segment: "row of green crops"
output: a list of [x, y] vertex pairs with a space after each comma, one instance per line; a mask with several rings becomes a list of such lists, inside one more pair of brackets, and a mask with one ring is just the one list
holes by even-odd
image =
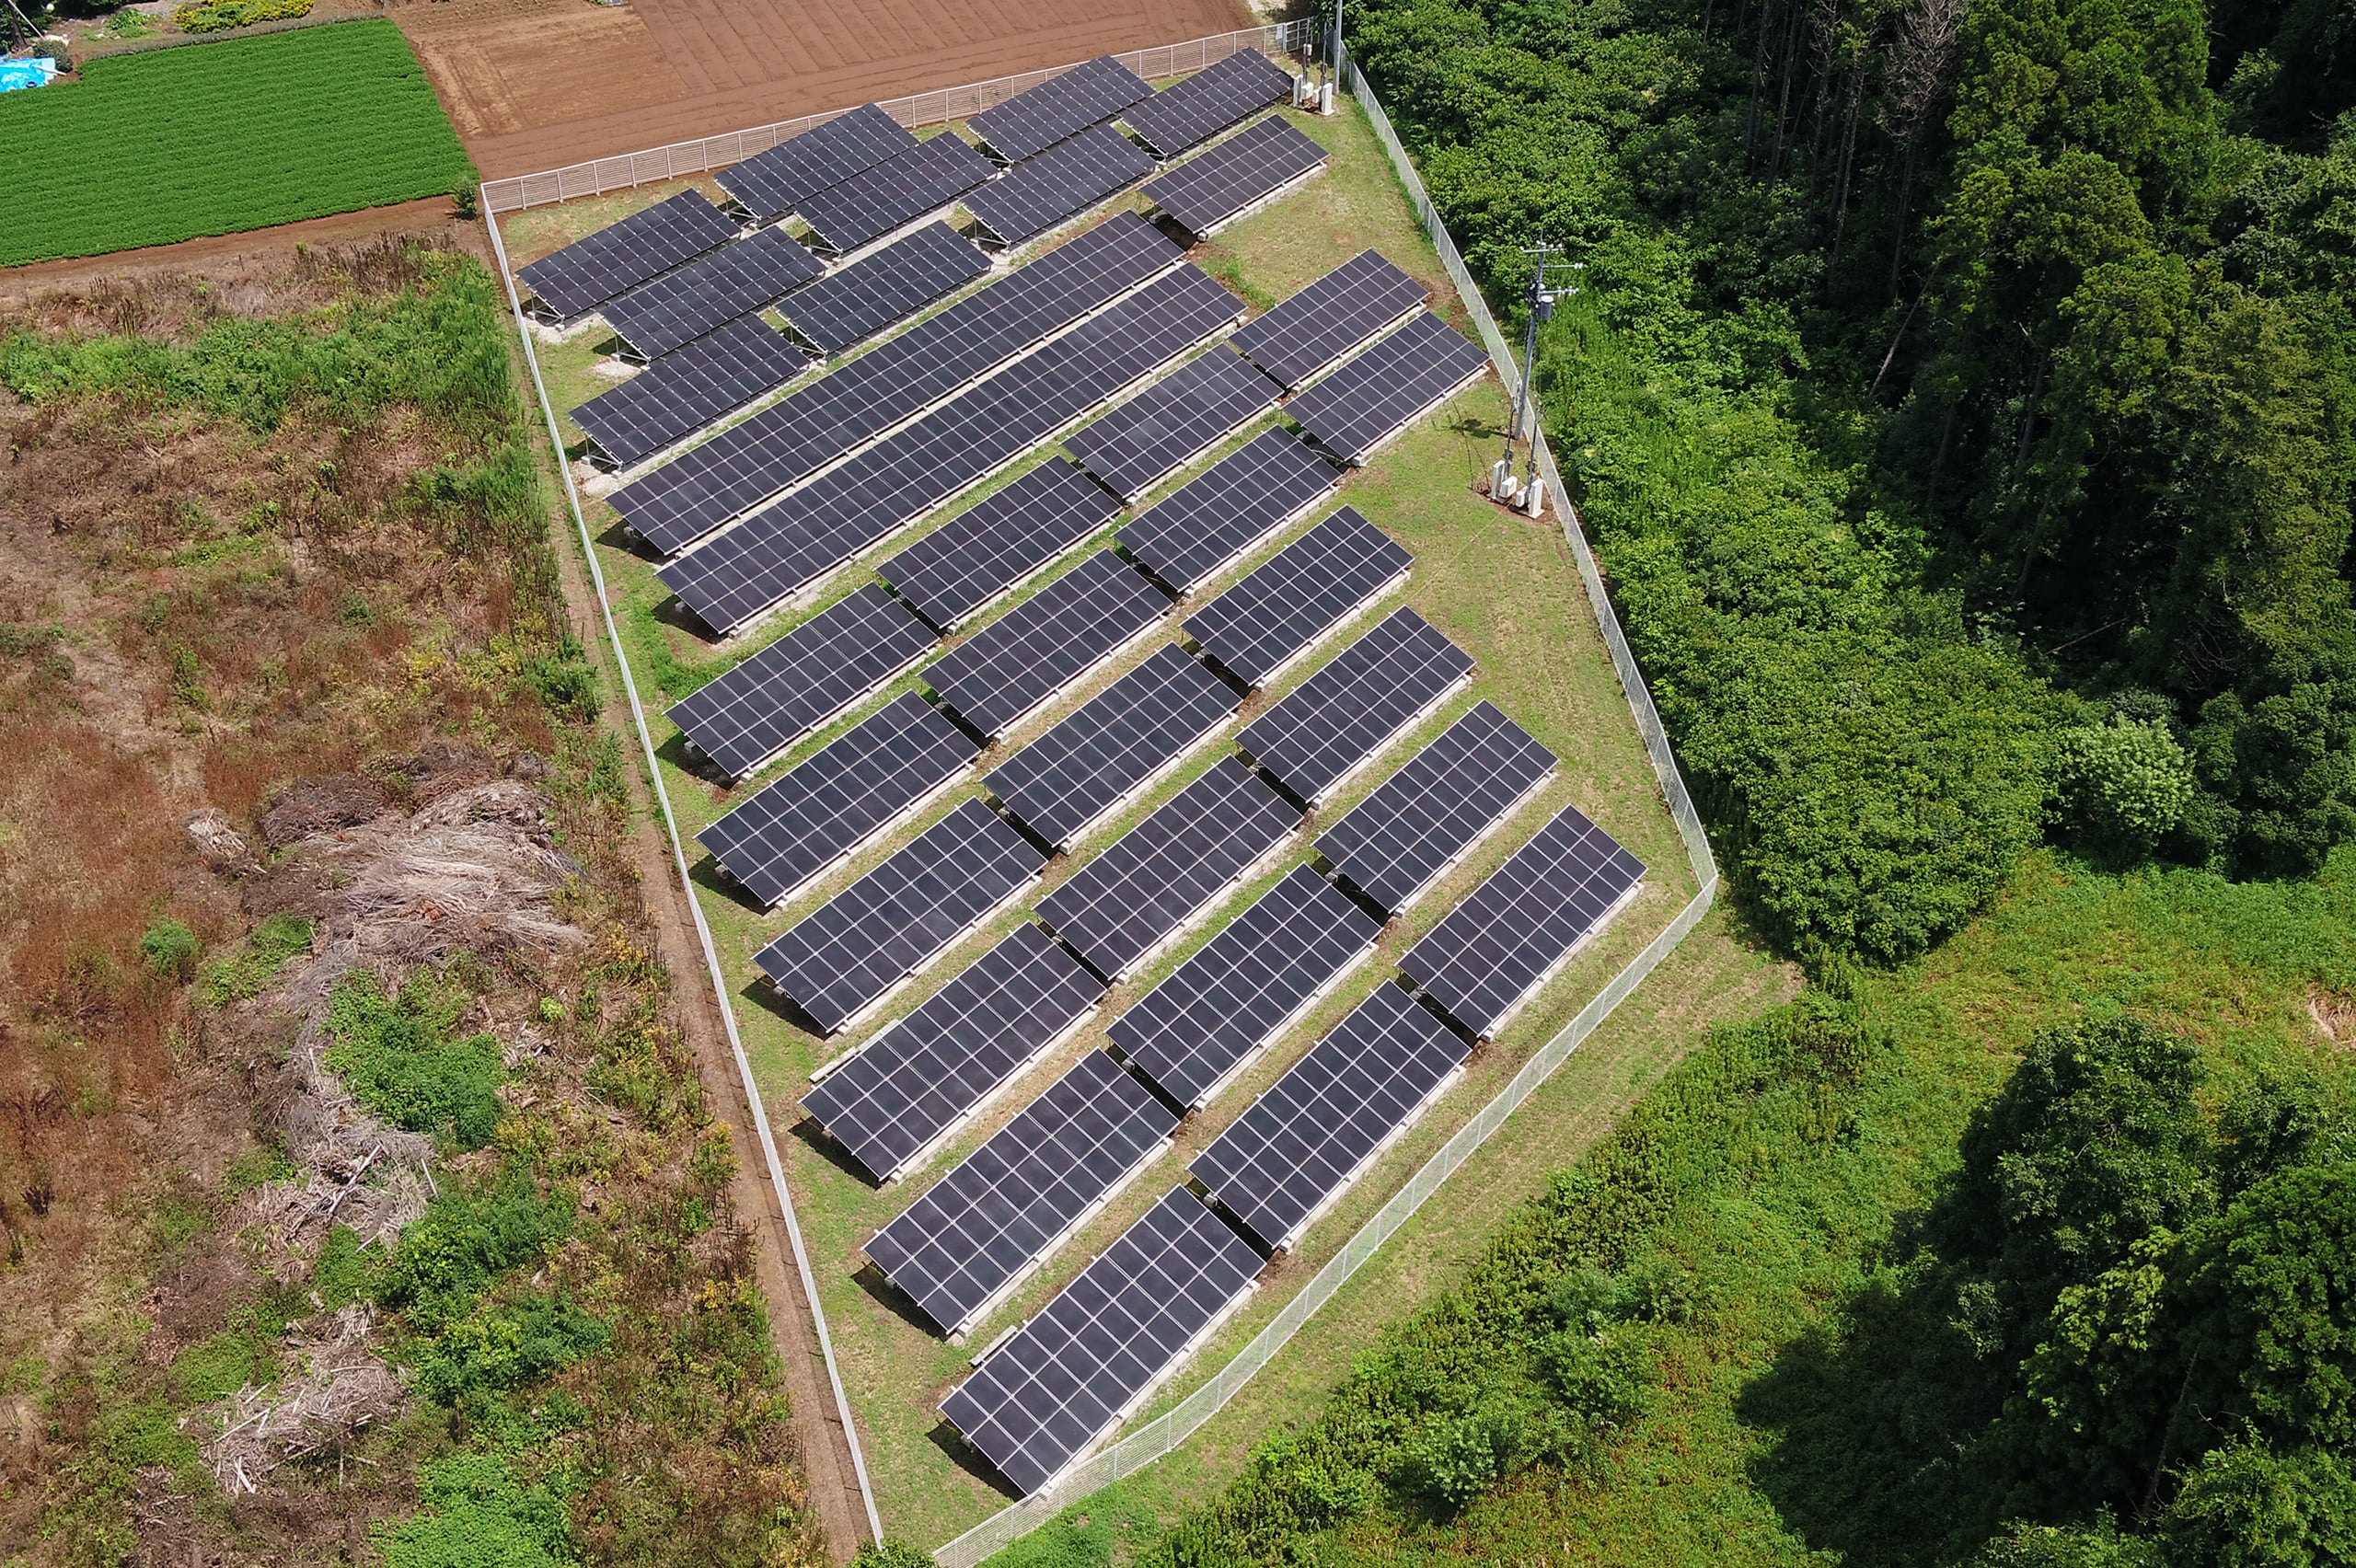
[[0, 267], [220, 235], [449, 192], [474, 180], [470, 164], [406, 40], [393, 22], [374, 19], [90, 62], [79, 80], [0, 97], [0, 145], [25, 181], [0, 211]]

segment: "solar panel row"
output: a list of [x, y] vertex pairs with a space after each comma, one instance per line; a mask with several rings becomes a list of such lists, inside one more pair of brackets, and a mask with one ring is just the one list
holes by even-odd
[[1027, 1107], [868, 1241], [862, 1251], [944, 1336], [964, 1332], [1166, 1145], [1179, 1119], [1106, 1053], [1091, 1050]]
[[1544, 782], [1555, 766], [1556, 757], [1493, 705], [1483, 700], [1322, 836], [1317, 846], [1341, 876], [1391, 915], [1397, 915]]
[[1207, 654], [1255, 687], [1262, 686], [1317, 641], [1407, 574], [1413, 557], [1351, 507], [1344, 506], [1190, 617], [1184, 627]]
[[1299, 825], [1300, 815], [1248, 769], [1230, 756], [1222, 758], [1039, 902], [1038, 912], [1050, 928], [1100, 974], [1117, 980], [1131, 973], [1152, 951], [1209, 905]]
[[1566, 807], [1400, 960], [1401, 971], [1450, 1016], [1481, 1038], [1493, 1038], [1578, 943], [1641, 882], [1644, 866], [1575, 808]]
[[945, 132], [893, 156], [841, 183], [804, 198], [795, 207], [821, 248], [838, 255], [853, 251], [976, 189], [995, 175], [996, 166], [953, 133]]
[[1384, 984], [1306, 1054], [1190, 1163], [1212, 1197], [1271, 1250], [1293, 1248], [1306, 1227], [1443, 1088], [1470, 1054], [1465, 1042], [1397, 985]]
[[1323, 167], [1329, 156], [1323, 147], [1283, 118], [1271, 115], [1146, 184], [1144, 193], [1191, 234], [1204, 238]]
[[1288, 411], [1313, 439], [1354, 465], [1362, 464], [1378, 447], [1487, 368], [1486, 356], [1454, 329], [1426, 311], [1293, 398]]
[[1152, 95], [1149, 85], [1114, 59], [1107, 55], [1075, 67], [972, 117], [967, 125], [991, 150], [1009, 162], [1023, 160], [1088, 128], [1103, 123], [1126, 108]]
[[1038, 350], [1013, 369], [922, 416], [657, 573], [706, 624], [724, 633], [747, 624], [780, 601], [1021, 455], [1166, 362], [1233, 322], [1242, 313], [1241, 302], [1198, 270], [1187, 265], [1126, 297]]
[[928, 620], [947, 632], [1111, 521], [1120, 511], [1118, 500], [1063, 458], [1051, 458], [879, 565], [878, 573]]
[[1342, 472], [1287, 432], [1272, 429], [1253, 438], [1119, 530], [1115, 536], [1147, 569], [1181, 594], [1188, 594], [1264, 538], [1299, 516], [1340, 484]]
[[545, 308], [560, 319], [571, 321], [637, 285], [735, 237], [739, 225], [699, 191], [688, 190], [611, 225], [521, 269], [516, 274]]
[[880, 1183], [901, 1175], [1086, 1018], [1108, 987], [1036, 924], [1024, 923], [1000, 940], [905, 1018], [887, 1027], [814, 1085], [802, 1101], [806, 1111], [870, 1177]]
[[1292, 75], [1255, 51], [1246, 50], [1183, 79], [1126, 109], [1120, 118], [1160, 157], [1166, 160], [1235, 124], [1259, 110], [1289, 99], [1295, 84]]
[[1237, 744], [1295, 797], [1316, 805], [1350, 776], [1472, 676], [1473, 661], [1412, 609], [1399, 608], [1242, 731]]
[[1001, 177], [965, 196], [964, 204], [989, 236], [1003, 247], [1013, 247], [1045, 233], [1151, 172], [1153, 160], [1125, 135], [1100, 124], [1008, 169]]
[[1236, 332], [1232, 346], [1289, 389], [1299, 387], [1364, 343], [1421, 307], [1429, 296], [1429, 290], [1370, 248], [1303, 288]]
[[731, 780], [747, 777], [792, 743], [925, 655], [936, 639], [924, 623], [874, 584], [865, 584], [670, 708], [665, 716], [683, 732], [688, 744]]
[[1251, 1286], [1264, 1262], [1259, 1252], [1184, 1189], [1168, 1193], [943, 1401], [941, 1412], [964, 1437], [1024, 1494], [1035, 1493], [1139, 1402], [1160, 1378], [1195, 1349]]
[[962, 391], [1008, 359], [1180, 262], [1182, 251], [1133, 213], [1122, 213], [984, 288], [615, 492], [609, 502], [630, 527], [657, 550], [672, 553], [919, 412]]
[[968, 800], [870, 871], [776, 938], [755, 955], [755, 965], [825, 1033], [836, 1032], [1037, 876], [1046, 860], [1012, 824], [978, 800]]
[[1108, 550], [1090, 557], [930, 666], [924, 679], [971, 727], [995, 739], [1060, 691], [1150, 628], [1170, 608], [1170, 601], [1160, 590]]
[[944, 223], [930, 224], [796, 292], [780, 306], [780, 316], [826, 355], [837, 354], [990, 271], [990, 261], [978, 247]]
[[1178, 1104], [1197, 1108], [1208, 1103], [1242, 1066], [1371, 948], [1382, 928], [1331, 882], [1307, 866], [1297, 867], [1110, 1025], [1107, 1035], [1131, 1064]]
[[605, 457], [618, 469], [634, 466], [783, 384], [810, 364], [808, 353], [755, 316], [745, 316], [660, 357], [635, 376], [574, 409], [572, 417]]
[[937, 709], [914, 693], [901, 696], [698, 834], [697, 839], [762, 908], [774, 905], [803, 888], [953, 781], [978, 755], [979, 745]]
[[770, 219], [794, 209], [805, 198], [837, 185], [916, 145], [916, 137], [872, 102], [848, 111], [719, 173], [717, 179], [722, 187], [751, 211]]
[[768, 228], [731, 243], [634, 288], [598, 307], [602, 317], [634, 353], [646, 360], [663, 355], [724, 324], [772, 303], [823, 274], [825, 266], [780, 229]]
[[1115, 806], [1139, 790], [1225, 721], [1241, 706], [1241, 695], [1210, 670], [1175, 647], [1166, 645], [987, 775], [984, 785], [1020, 821], [1048, 844], [1066, 849]]
[[1068, 438], [1064, 444], [1089, 470], [1127, 500], [1134, 500], [1155, 483], [1276, 404], [1280, 389], [1223, 342]]

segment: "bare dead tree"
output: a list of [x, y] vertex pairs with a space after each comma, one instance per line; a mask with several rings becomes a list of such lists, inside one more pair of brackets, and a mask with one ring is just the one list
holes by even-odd
[[1900, 20], [1897, 37], [1891, 51], [1883, 101], [1883, 124], [1900, 150], [1901, 176], [1889, 286], [1894, 295], [1901, 268], [1916, 160], [1931, 112], [1952, 86], [1969, 0], [1913, 0]]

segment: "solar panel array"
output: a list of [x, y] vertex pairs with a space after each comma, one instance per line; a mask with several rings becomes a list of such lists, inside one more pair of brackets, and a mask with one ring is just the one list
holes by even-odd
[[1257, 688], [1356, 610], [1408, 573], [1412, 555], [1347, 505], [1329, 516], [1228, 590], [1195, 612], [1184, 626], [1206, 653]]
[[1342, 472], [1287, 432], [1272, 429], [1253, 438], [1119, 530], [1116, 537], [1149, 571], [1183, 594], [1189, 593], [1257, 542], [1301, 513], [1339, 485]]
[[1242, 308], [1234, 296], [1193, 266], [1184, 266], [1116, 303], [1026, 358], [1019, 366], [931, 410], [657, 573], [705, 623], [723, 632], [746, 624], [774, 604], [1021, 455], [1117, 392], [1238, 318]]
[[1150, 156], [1114, 129], [1100, 124], [1010, 168], [1004, 175], [965, 196], [964, 204], [989, 236], [1003, 246], [1012, 247], [1045, 232], [1150, 173], [1154, 166]]
[[634, 353], [649, 359], [667, 353], [725, 323], [754, 312], [823, 274], [824, 265], [780, 229], [768, 228], [733, 242], [638, 286], [600, 306], [600, 315]]
[[777, 904], [813, 881], [956, 777], [978, 754], [980, 747], [943, 714], [915, 694], [904, 694], [695, 836], [723, 869], [764, 908]]
[[865, 584], [669, 709], [665, 714], [693, 746], [731, 779], [747, 777], [781, 750], [923, 655], [935, 641], [931, 629], [879, 587]]
[[1399, 967], [1420, 989], [1477, 1036], [1491, 1037], [1547, 974], [1643, 877], [1644, 866], [1575, 808], [1565, 808], [1402, 958]]
[[1280, 390], [1265, 375], [1222, 343], [1067, 439], [1064, 445], [1092, 473], [1126, 499], [1133, 500], [1158, 481], [1276, 404]]
[[1179, 262], [1181, 249], [1134, 214], [1125, 213], [992, 283], [614, 493], [609, 503], [640, 536], [664, 553], [672, 553], [907, 419], [969, 386], [1010, 358]]
[[1471, 674], [1474, 662], [1412, 609], [1399, 608], [1242, 731], [1238, 744], [1292, 794], [1313, 804]]
[[990, 260], [979, 248], [942, 222], [926, 225], [798, 291], [780, 306], [780, 317], [826, 355], [837, 354], [989, 271]]
[[878, 572], [929, 621], [946, 632], [1108, 523], [1121, 510], [1115, 498], [1063, 458], [1051, 458], [879, 565]]
[[862, 1251], [892, 1284], [910, 1297], [941, 1334], [965, 1332], [998, 1296], [1054, 1250], [1063, 1237], [1167, 1142], [1179, 1119], [1105, 1053], [1091, 1050], [1013, 1119], [869, 1240]]
[[1066, 848], [1104, 813], [1222, 723], [1241, 704], [1241, 696], [1216, 674], [1175, 647], [1166, 645], [987, 775], [984, 784], [1016, 818], [1048, 844]]
[[769, 218], [794, 210], [803, 199], [837, 185], [917, 145], [917, 139], [879, 106], [872, 102], [837, 116], [717, 174], [718, 183], [749, 210]]
[[1398, 986], [1385, 984], [1287, 1072], [1190, 1163], [1209, 1193], [1270, 1248], [1290, 1248], [1313, 1215], [1369, 1162], [1385, 1141], [1398, 1132], [1470, 1054], [1466, 1043]]
[[1039, 1490], [1127, 1411], [1248, 1289], [1263, 1264], [1260, 1254], [1195, 1198], [1183, 1190], [1168, 1193], [943, 1401], [941, 1412], [964, 1437], [1025, 1495]]
[[754, 316], [746, 316], [662, 356], [632, 378], [575, 408], [571, 417], [616, 467], [632, 467], [789, 380], [811, 363], [805, 352]]
[[1113, 57], [1107, 56], [1079, 65], [970, 118], [968, 127], [991, 149], [1009, 161], [1023, 160], [1088, 128], [1103, 123], [1130, 106], [1152, 95], [1150, 86]]
[[1290, 99], [1294, 86], [1292, 75], [1255, 51], [1245, 50], [1168, 86], [1123, 111], [1122, 120], [1159, 156], [1167, 160], [1266, 107]]
[[690, 189], [598, 231], [519, 270], [517, 276], [548, 309], [563, 320], [581, 316], [637, 285], [735, 237], [739, 225], [699, 191]]
[[1362, 463], [1379, 445], [1488, 367], [1484, 352], [1427, 311], [1410, 318], [1406, 324], [1294, 398], [1288, 410], [1314, 439], [1353, 464]]
[[756, 953], [755, 965], [826, 1033], [832, 1033], [943, 949], [1040, 872], [1046, 859], [1011, 824], [981, 801], [970, 799]]
[[1134, 1066], [1181, 1106], [1206, 1105], [1242, 1064], [1375, 942], [1381, 927], [1316, 870], [1297, 867], [1108, 1027], [1109, 1037]]
[[1430, 291], [1370, 248], [1308, 285], [1241, 329], [1231, 340], [1236, 349], [1288, 388], [1297, 388], [1370, 339], [1424, 306]]
[[923, 1152], [1084, 1018], [1103, 997], [1107, 986], [1037, 925], [1025, 923], [997, 943], [914, 1010], [879, 1034], [815, 1085], [803, 1100], [803, 1108], [870, 1177], [880, 1182], [902, 1174]]
[[999, 736], [1058, 691], [1150, 628], [1170, 608], [1168, 597], [1109, 550], [1093, 554], [927, 669], [925, 680], [965, 721], [986, 735]]
[[1196, 237], [1205, 236], [1322, 166], [1330, 156], [1320, 144], [1284, 119], [1273, 116], [1261, 121], [1148, 183], [1143, 192]]
[[801, 200], [795, 211], [810, 226], [820, 246], [838, 255], [854, 250], [951, 202], [987, 181], [997, 170], [990, 161], [952, 133], [943, 133], [893, 156], [842, 183]]
[[1340, 875], [1390, 914], [1396, 915], [1551, 774], [1557, 758], [1485, 699], [1478, 704], [1321, 836], [1318, 847]]
[[1233, 757], [1224, 757], [1042, 899], [1036, 908], [1051, 928], [1101, 974], [1117, 979], [1126, 974], [1155, 947], [1210, 903], [1297, 826], [1300, 816]]

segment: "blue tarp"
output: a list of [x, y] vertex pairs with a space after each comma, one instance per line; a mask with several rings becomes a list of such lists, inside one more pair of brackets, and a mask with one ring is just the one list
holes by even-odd
[[57, 69], [55, 62], [42, 56], [24, 59], [0, 59], [0, 92], [45, 85], [52, 80]]

